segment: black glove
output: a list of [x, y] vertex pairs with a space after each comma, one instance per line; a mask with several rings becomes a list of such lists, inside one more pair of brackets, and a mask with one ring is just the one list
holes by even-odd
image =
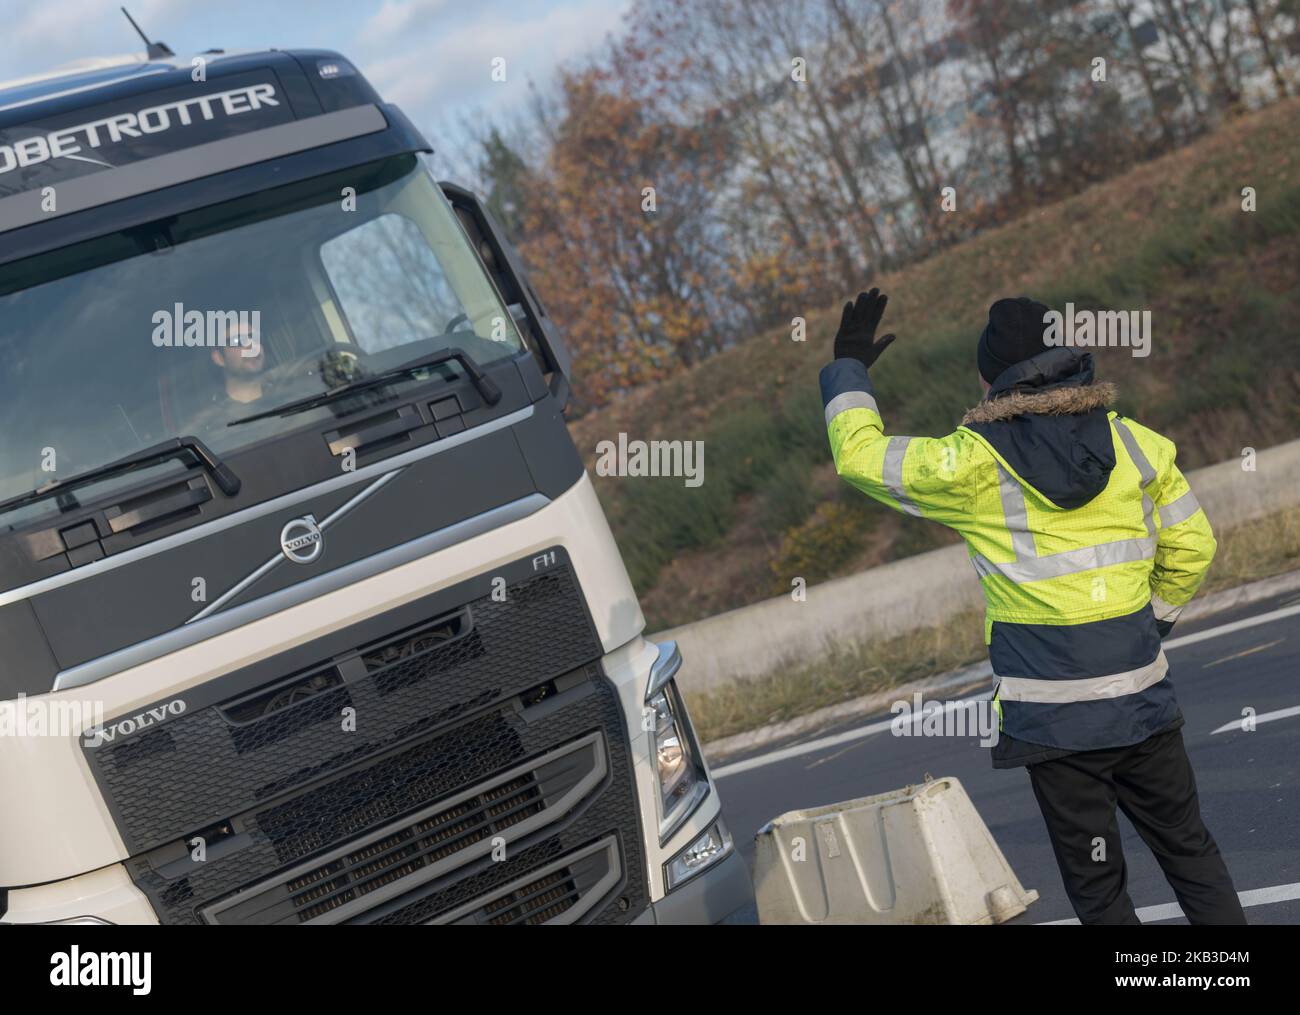
[[840, 325], [834, 341], [834, 357], [856, 359], [869, 369], [896, 336], [891, 333], [884, 336], [878, 341], [874, 340], [875, 332], [884, 312], [888, 297], [879, 293], [878, 288], [872, 288], [869, 292], [859, 293], [856, 302], [847, 302], [844, 306]]
[[1162, 640], [1167, 637], [1174, 627], [1174, 621], [1170, 620], [1156, 620], [1156, 627], [1159, 635]]

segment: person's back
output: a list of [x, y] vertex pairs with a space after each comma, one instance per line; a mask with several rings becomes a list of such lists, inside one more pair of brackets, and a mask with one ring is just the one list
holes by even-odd
[[[999, 736], [992, 753], [995, 767], [1028, 766], [1072, 902], [1084, 922], [1136, 922], [1127, 893], [1114, 806], [1120, 805], [1156, 853], [1190, 920], [1243, 923], [1240, 907], [1213, 840], [1200, 822], [1192, 776], [1178, 732], [1182, 722], [1161, 641], [1206, 574], [1216, 547], [1209, 523], [1179, 469], [1171, 441], [1112, 410], [1114, 386], [1094, 383], [1092, 356], [1044, 344], [1046, 306], [1024, 299], [995, 302], [977, 356], [988, 397], [968, 413], [958, 429], [943, 439], [886, 436], [866, 369], [893, 338], [873, 339], [886, 300], [874, 290], [846, 306], [833, 361], [820, 377], [829, 436], [839, 475], [883, 504], [951, 527], [963, 535], [986, 599], [985, 633], [996, 683]], [[1097, 839], [1106, 840], [1101, 869], [1093, 858]], [[1156, 781], [1164, 783], [1164, 795], [1149, 791]]]

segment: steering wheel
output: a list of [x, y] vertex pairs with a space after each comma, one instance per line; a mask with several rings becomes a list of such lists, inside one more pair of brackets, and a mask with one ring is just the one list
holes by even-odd
[[462, 312], [450, 319], [444, 327], [444, 333], [449, 334], [455, 331], [460, 324], [469, 323], [469, 317], [467, 313]]
[[360, 357], [357, 352], [351, 349], [335, 346], [319, 357], [318, 368], [321, 380], [329, 389], [356, 379], [360, 374], [362, 369]]
[[277, 401], [317, 392], [342, 385], [359, 376], [362, 371], [360, 354], [352, 349], [334, 346], [322, 352], [318, 350], [295, 357], [268, 370], [265, 375], [265, 383]]

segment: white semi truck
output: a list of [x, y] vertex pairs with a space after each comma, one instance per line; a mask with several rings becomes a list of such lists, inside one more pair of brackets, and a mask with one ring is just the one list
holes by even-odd
[[426, 139], [337, 52], [275, 51], [179, 58], [154, 45], [148, 58], [0, 86], [0, 915], [6, 923], [393, 924], [673, 923], [718, 921], [753, 898], [674, 678], [683, 663], [674, 646], [652, 644], [618, 550], [563, 419], [570, 359], [511, 246], [473, 193], [432, 179], [420, 159]]

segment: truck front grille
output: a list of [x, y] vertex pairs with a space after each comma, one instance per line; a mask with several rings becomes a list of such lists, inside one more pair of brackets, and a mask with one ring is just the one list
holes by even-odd
[[390, 619], [361, 624], [350, 651], [331, 653], [283, 677], [212, 700], [130, 740], [85, 749], [132, 853], [127, 869], [166, 923], [455, 923], [624, 922], [647, 906], [639, 822], [625, 722], [615, 689], [599, 669], [600, 648], [572, 571], [566, 565], [507, 584], [506, 595], [455, 600], [455, 588], [429, 598], [427, 618], [412, 625], [409, 607]]
[[621, 877], [618, 839], [610, 836], [591, 845], [572, 852], [499, 889], [485, 898], [425, 920], [437, 904], [436, 897], [417, 901], [378, 922], [395, 923], [473, 924], [499, 926], [575, 922], [584, 917]]
[[[269, 882], [238, 892], [205, 908], [204, 917], [213, 922], [338, 922], [362, 912], [370, 912], [391, 896], [405, 898], [429, 881], [497, 850], [508, 855], [510, 844], [543, 827], [562, 820], [608, 780], [604, 735], [597, 731], [387, 825], [348, 841], [345, 846], [277, 875]], [[344, 781], [372, 783], [378, 780], [401, 781], [400, 765], [380, 764]], [[372, 828], [389, 810], [367, 804], [348, 813], [359, 824]], [[292, 824], [319, 804], [309, 800], [287, 819]], [[264, 813], [259, 823], [264, 830], [270, 826]], [[418, 778], [408, 785], [419, 788]]]

